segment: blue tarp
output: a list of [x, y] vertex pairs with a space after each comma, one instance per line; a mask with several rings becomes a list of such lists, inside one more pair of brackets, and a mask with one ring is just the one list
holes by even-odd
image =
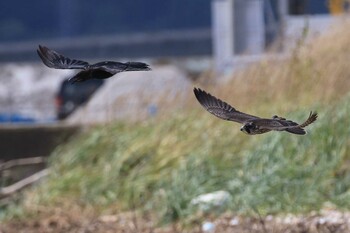
[[37, 121], [33, 118], [26, 116], [24, 116], [20, 114], [10, 114], [2, 113], [4, 114], [0, 114], [0, 123], [33, 123]]

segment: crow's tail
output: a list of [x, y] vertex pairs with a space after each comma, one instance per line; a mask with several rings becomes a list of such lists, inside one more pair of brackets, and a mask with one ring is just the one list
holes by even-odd
[[151, 70], [151, 69], [148, 64], [140, 62], [129, 62], [125, 63], [127, 66], [125, 70], [123, 71], [147, 71]]

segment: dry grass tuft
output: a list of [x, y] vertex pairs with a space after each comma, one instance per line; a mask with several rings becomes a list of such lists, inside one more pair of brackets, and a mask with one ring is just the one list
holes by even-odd
[[[282, 113], [300, 110], [308, 111], [312, 106], [316, 106], [320, 104], [330, 104], [342, 98], [350, 89], [350, 33], [347, 29], [350, 25], [346, 22], [345, 24], [333, 29], [332, 32], [319, 37], [313, 41], [308, 43], [303, 43], [298, 47], [291, 57], [285, 60], [265, 60], [233, 75], [232, 80], [224, 85], [214, 87], [210, 86], [206, 87], [209, 91], [230, 103], [243, 111], [249, 111], [256, 114], [273, 114], [273, 110], [277, 110]], [[267, 104], [270, 108], [265, 108]]]

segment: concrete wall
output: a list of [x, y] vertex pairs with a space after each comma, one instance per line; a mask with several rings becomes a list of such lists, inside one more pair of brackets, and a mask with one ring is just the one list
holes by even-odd
[[33, 157], [42, 156], [48, 156], [54, 149], [58, 145], [66, 141], [73, 135], [79, 131], [79, 127], [75, 126], [67, 126], [39, 125], [40, 126], [32, 125], [18, 125], [16, 126], [0, 126], [0, 160], [4, 161], [13, 159]]

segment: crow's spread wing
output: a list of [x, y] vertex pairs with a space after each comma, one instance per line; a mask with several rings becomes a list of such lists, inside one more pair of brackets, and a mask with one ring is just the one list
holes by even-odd
[[84, 69], [89, 65], [87, 62], [73, 59], [71, 59], [60, 54], [55, 51], [48, 48], [44, 46], [39, 45], [39, 47], [37, 50], [37, 52], [39, 56], [45, 65], [51, 68], [60, 69]]

